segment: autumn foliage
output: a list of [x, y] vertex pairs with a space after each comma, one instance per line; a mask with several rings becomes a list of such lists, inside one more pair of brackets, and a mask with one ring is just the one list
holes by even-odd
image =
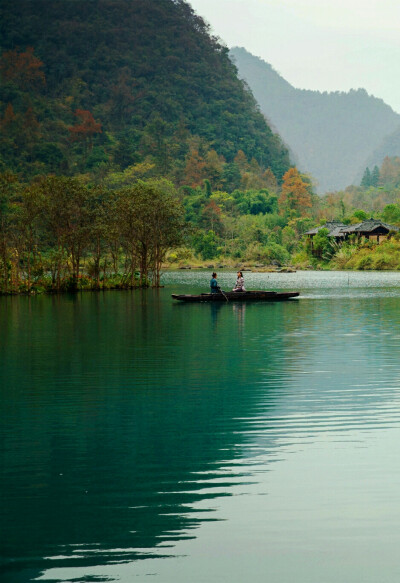
[[189, 153], [187, 157], [184, 173], [184, 179], [185, 183], [193, 187], [199, 186], [206, 177], [205, 170], [206, 162], [199, 153], [197, 149], [192, 149]]
[[16, 117], [12, 103], [8, 103], [5, 110], [3, 118], [0, 123], [0, 127], [3, 129], [7, 129], [8, 127], [12, 125], [15, 120]]
[[310, 189], [310, 184], [304, 180], [296, 167], [290, 169], [284, 174], [281, 195], [279, 200], [282, 210], [283, 208], [300, 212], [304, 212], [307, 208], [311, 208], [312, 204], [312, 199]]
[[33, 88], [39, 86], [44, 86], [46, 83], [45, 75], [42, 69], [43, 63], [39, 58], [35, 57], [33, 47], [28, 47], [24, 52], [17, 49], [5, 51], [0, 58], [0, 71], [4, 81], [12, 81], [22, 88], [27, 87]]
[[78, 118], [79, 122], [75, 125], [68, 128], [70, 132], [71, 140], [74, 141], [78, 141], [87, 142], [91, 145], [93, 136], [98, 133], [102, 133], [101, 124], [95, 121], [93, 116], [90, 111], [86, 110], [77, 109], [74, 115]]

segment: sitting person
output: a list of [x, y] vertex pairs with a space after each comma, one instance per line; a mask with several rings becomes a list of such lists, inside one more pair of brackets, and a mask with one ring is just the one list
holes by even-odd
[[212, 293], [219, 293], [220, 291], [217, 280], [217, 273], [213, 272], [212, 274], [212, 278], [210, 281], [211, 294]]
[[242, 292], [246, 291], [244, 285], [244, 279], [241, 271], [238, 271], [237, 274], [237, 278], [235, 286], [233, 289], [234, 292]]

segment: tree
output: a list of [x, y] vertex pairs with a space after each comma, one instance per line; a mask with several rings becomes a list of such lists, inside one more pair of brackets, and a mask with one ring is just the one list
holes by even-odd
[[400, 205], [398, 204], [388, 204], [390, 205], [386, 205], [382, 212], [382, 219], [386, 222], [397, 225], [400, 224]]
[[364, 188], [367, 188], [371, 186], [371, 173], [369, 169], [369, 167], [367, 167], [364, 172], [361, 182], [361, 186]]
[[[27, 286], [28, 292], [31, 288], [32, 268], [38, 262], [38, 255], [37, 250], [40, 236], [39, 231], [39, 221], [43, 208], [43, 192], [32, 184], [22, 192], [21, 203], [19, 210], [18, 218], [16, 227], [20, 234], [21, 248], [20, 259], [24, 260], [27, 276]], [[21, 253], [24, 249], [25, 253]]]
[[184, 183], [194, 188], [195, 187], [201, 185], [201, 184], [206, 176], [205, 170], [206, 162], [195, 147], [189, 151], [187, 156], [186, 161], [184, 172]]
[[41, 137], [39, 132], [40, 128], [40, 124], [37, 119], [36, 115], [31, 105], [26, 111], [23, 117], [23, 127], [24, 129], [23, 136], [26, 141], [31, 142], [35, 141], [36, 138]]
[[210, 182], [207, 178], [205, 181], [204, 179], [204, 189], [206, 198], [209, 199], [212, 195], [212, 190]]
[[313, 239], [313, 248], [314, 252], [317, 256], [322, 257], [327, 253], [329, 253], [332, 249], [332, 238], [328, 237], [329, 230], [325, 228], [320, 229]]
[[246, 156], [242, 150], [239, 150], [236, 155], [234, 159], [234, 161], [237, 165], [239, 167], [240, 171], [243, 175], [243, 173], [249, 171], [250, 167]]
[[9, 243], [12, 230], [12, 200], [19, 186], [17, 180], [17, 176], [8, 171], [4, 173], [0, 174], [0, 265], [3, 283], [3, 289], [7, 292], [9, 288], [10, 268], [10, 247]]
[[101, 124], [95, 120], [90, 111], [86, 110], [76, 109], [75, 114], [79, 121], [75, 125], [68, 128], [70, 132], [71, 141], [76, 141], [84, 143], [86, 149], [91, 149], [93, 144], [93, 137], [95, 134], [102, 133]]
[[282, 243], [289, 253], [293, 252], [296, 246], [297, 242], [296, 238], [296, 234], [293, 228], [289, 226], [285, 226], [282, 230]]
[[295, 167], [293, 167], [286, 172], [283, 177], [283, 182], [279, 202], [283, 209], [299, 213], [303, 213], [312, 206], [312, 195], [310, 191], [311, 185], [306, 181]]
[[160, 283], [160, 275], [161, 267], [166, 255], [169, 250], [182, 244], [187, 227], [184, 220], [184, 214], [182, 205], [177, 197], [175, 189], [172, 183], [162, 179], [148, 182], [152, 193], [148, 201], [152, 208], [152, 212], [150, 224], [152, 228], [153, 236], [153, 243], [151, 257], [153, 276], [153, 285], [158, 287]]
[[146, 93], [143, 91], [137, 91], [138, 82], [132, 78], [128, 67], [125, 67], [120, 70], [116, 84], [111, 87], [111, 98], [108, 105], [109, 105], [110, 115], [119, 126], [127, 117], [133, 113], [135, 102], [142, 97]]
[[288, 251], [281, 244], [271, 241], [264, 247], [264, 255], [265, 259], [269, 262], [276, 261], [280, 264], [284, 264], [288, 262], [290, 257]]
[[155, 167], [154, 163], [148, 161], [144, 161], [127, 167], [121, 172], [110, 172], [105, 179], [105, 183], [110, 187], [115, 189], [119, 189], [126, 186], [130, 186], [138, 180], [145, 178], [152, 173]]
[[153, 276], [153, 285], [159, 286], [161, 264], [168, 250], [181, 244], [185, 226], [183, 208], [177, 197], [173, 184], [165, 180], [150, 180], [148, 181], [139, 181], [133, 186], [123, 189], [118, 193], [117, 204], [123, 245], [130, 258], [130, 264], [131, 282], [137, 263], [140, 270], [140, 285], [147, 285], [151, 272]]
[[70, 257], [72, 266], [71, 274], [72, 278], [71, 289], [76, 290], [80, 271], [80, 265], [83, 254], [89, 244], [89, 237], [92, 220], [89, 203], [89, 190], [76, 178], [50, 176], [43, 179], [34, 186], [43, 193], [43, 212], [46, 228], [58, 253], [57, 263], [55, 272], [57, 289], [60, 289], [61, 267], [62, 259], [66, 253]]
[[392, 185], [397, 186], [400, 182], [400, 157], [390, 157], [386, 156], [383, 161], [380, 170], [380, 183], [383, 185]]
[[370, 179], [371, 186], [376, 187], [379, 185], [380, 177], [380, 173], [379, 169], [377, 165], [375, 165], [371, 174], [371, 181]]
[[264, 172], [262, 176], [264, 184], [265, 187], [270, 191], [276, 193], [278, 189], [278, 184], [275, 176], [270, 168], [267, 168]]
[[225, 164], [222, 175], [222, 183], [227, 192], [231, 192], [236, 189], [240, 188], [241, 179], [241, 175], [239, 167], [236, 162]]
[[115, 145], [112, 152], [113, 156], [114, 163], [118, 165], [122, 170], [134, 163], [138, 161], [138, 156], [133, 145], [132, 140], [123, 135]]
[[193, 245], [196, 251], [196, 252], [200, 254], [203, 260], [213, 259], [217, 255], [218, 245], [218, 240], [214, 231], [210, 230], [206, 233], [200, 232], [195, 235], [193, 239]]
[[43, 63], [41, 60], [34, 56], [34, 48], [28, 47], [24, 52], [17, 49], [3, 52], [0, 61], [0, 71], [4, 80], [13, 82], [23, 89], [27, 86], [31, 88], [46, 85], [45, 73], [42, 71]]
[[233, 195], [235, 199], [238, 211], [242, 214], [248, 214], [255, 215], [271, 213], [277, 213], [278, 211], [277, 197], [274, 195], [270, 195], [266, 189], [262, 189], [258, 190], [250, 190], [243, 192], [238, 190], [234, 191]]
[[106, 226], [104, 234], [105, 243], [112, 257], [113, 271], [115, 277], [118, 273], [120, 256], [121, 255], [122, 235], [122, 226], [120, 218], [121, 214], [119, 206], [120, 192], [108, 191], [108, 195], [103, 203], [104, 213], [106, 220]]
[[3, 119], [1, 121], [1, 128], [7, 131], [8, 131], [10, 127], [12, 127], [15, 121], [16, 117], [12, 103], [8, 103], [5, 110]]
[[221, 184], [221, 179], [223, 170], [224, 162], [225, 162], [223, 157], [218, 155], [214, 149], [210, 149], [207, 153], [205, 157], [205, 164], [204, 169], [205, 173], [211, 184], [213, 188], [218, 188]]
[[222, 229], [221, 214], [221, 210], [215, 201], [216, 200], [211, 199], [204, 208], [202, 212], [202, 221], [206, 229], [209, 229], [213, 231], [218, 232]]
[[366, 220], [367, 220], [368, 217], [366, 212], [361, 209], [358, 209], [354, 211], [351, 218], [351, 222], [357, 223], [358, 222], [362, 222]]
[[[113, 193], [105, 189], [101, 186], [97, 186], [89, 191], [88, 201], [90, 226], [89, 233], [88, 249], [90, 250], [93, 263], [93, 276], [95, 280], [96, 289], [100, 289], [100, 280], [101, 260], [106, 247], [108, 231], [112, 219], [107, 212], [109, 208], [107, 204]], [[106, 260], [103, 261], [106, 265]], [[105, 273], [105, 265], [104, 270]]]
[[144, 137], [142, 141], [147, 154], [151, 154], [156, 164], [158, 171], [163, 174], [167, 174], [173, 161], [174, 149], [174, 145], [171, 136], [172, 131], [170, 125], [157, 113], [155, 113], [146, 126], [144, 132]]
[[33, 157], [37, 160], [46, 165], [51, 172], [57, 172], [60, 168], [61, 164], [66, 162], [65, 156], [60, 148], [57, 144], [46, 142], [34, 146], [32, 153]]

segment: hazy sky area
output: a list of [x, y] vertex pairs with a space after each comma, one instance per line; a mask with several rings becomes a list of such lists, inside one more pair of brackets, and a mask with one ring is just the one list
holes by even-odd
[[363, 87], [371, 94], [382, 99], [400, 114], [400, 0], [188, 0], [193, 8], [211, 25], [213, 34], [221, 38], [229, 47], [240, 46], [271, 64], [294, 87], [324, 91], [346, 91]]

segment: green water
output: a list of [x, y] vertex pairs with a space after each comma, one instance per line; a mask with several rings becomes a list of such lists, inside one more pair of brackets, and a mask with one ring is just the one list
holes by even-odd
[[[398, 550], [400, 541], [400, 273], [360, 273], [246, 274], [247, 288], [301, 290], [301, 299], [282, 303], [232, 304], [174, 304], [170, 293], [203, 291], [210, 274], [178, 272], [164, 276], [164, 289], [55, 296], [0, 298], [0, 523], [1, 579], [2, 583], [112, 581], [156, 581], [162, 583], [254, 582], [285, 583], [393, 583], [399, 580]], [[226, 290], [234, 283], [234, 274], [224, 273], [219, 278]]]

